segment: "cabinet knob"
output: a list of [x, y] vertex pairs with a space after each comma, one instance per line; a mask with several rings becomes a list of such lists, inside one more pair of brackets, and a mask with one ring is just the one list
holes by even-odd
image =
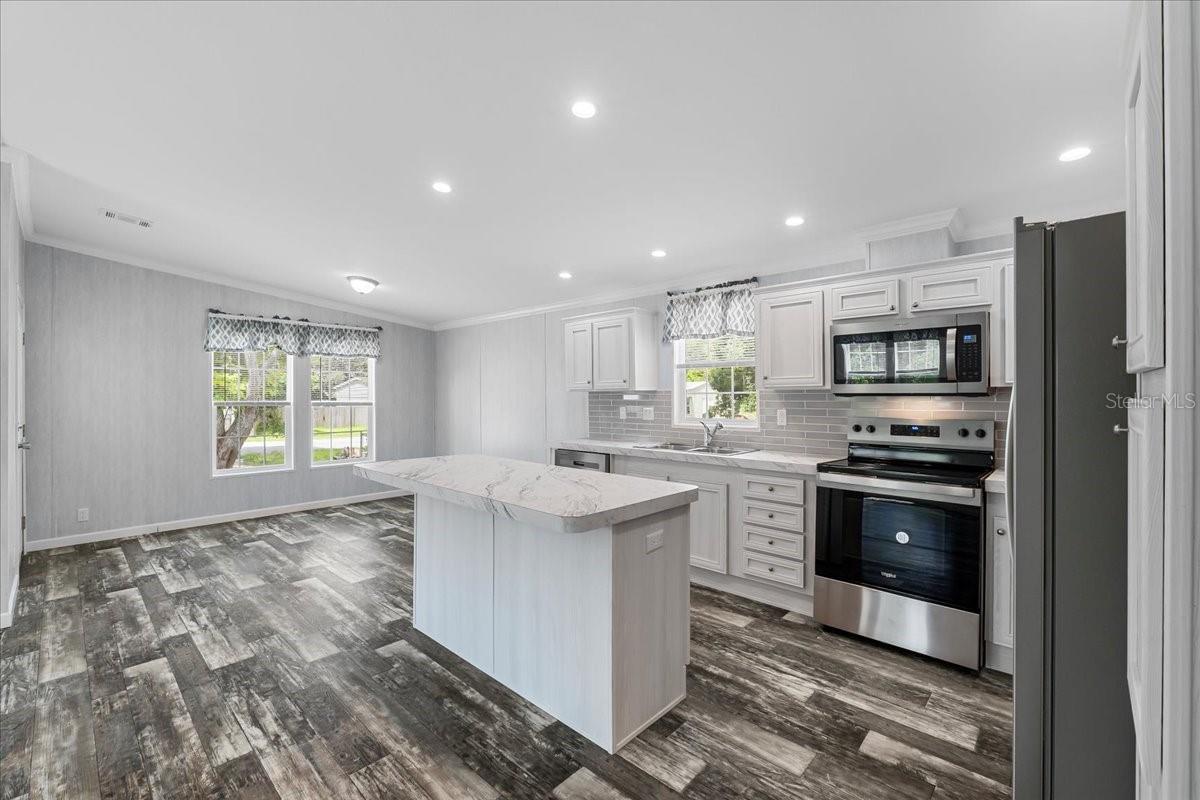
[[895, 305], [893, 304], [894, 305], [889, 305], [889, 311], [895, 311], [896, 309]]
[[774, 545], [776, 541], [772, 540], [768, 540], [768, 545]]
[[768, 515], [767, 515], [769, 519], [773, 519], [774, 518], [774, 514], [772, 513], [768, 513]]
[[774, 568], [775, 567], [768, 567], [768, 572], [769, 572], [773, 573], [775, 571]]
[[919, 302], [915, 301], [912, 303], [912, 307], [915, 308], [919, 307]]
[[996, 535], [999, 536], [1004, 536], [1008, 533], [1007, 532], [1005, 528], [997, 528], [996, 531]]
[[775, 487], [771, 486], [769, 487], [768, 488], [768, 492], [773, 492], [775, 491]]

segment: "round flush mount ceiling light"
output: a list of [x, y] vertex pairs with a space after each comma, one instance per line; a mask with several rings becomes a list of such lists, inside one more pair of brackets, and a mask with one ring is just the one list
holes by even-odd
[[561, 271], [557, 274], [560, 279], [567, 280], [571, 279], [574, 275], [568, 271]]
[[443, 181], [437, 181], [432, 183], [431, 188], [437, 192], [445, 194], [452, 191], [451, 185]]
[[577, 100], [572, 104], [571, 109], [572, 114], [577, 117], [583, 119], [589, 119], [595, 116], [597, 110], [595, 104], [587, 100]]
[[803, 217], [798, 215], [794, 215], [786, 218], [784, 222], [787, 227], [797, 227], [803, 225], [805, 221]]
[[666, 255], [666, 251], [661, 249], [655, 249], [650, 252], [651, 256], [655, 258], [664, 258]]
[[1091, 148], [1086, 146], [1080, 146], [1071, 148], [1063, 152], [1059, 156], [1060, 162], [1070, 162], [1080, 160], [1091, 154]]
[[347, 280], [354, 291], [361, 294], [370, 294], [378, 285], [378, 281], [367, 277], [359, 276], [348, 276]]

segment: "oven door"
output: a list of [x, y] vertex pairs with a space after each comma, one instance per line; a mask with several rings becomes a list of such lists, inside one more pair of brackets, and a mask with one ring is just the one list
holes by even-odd
[[982, 544], [983, 540], [982, 509], [980, 505], [930, 499], [819, 485], [816, 551], [816, 575], [873, 588], [977, 614], [981, 611]]

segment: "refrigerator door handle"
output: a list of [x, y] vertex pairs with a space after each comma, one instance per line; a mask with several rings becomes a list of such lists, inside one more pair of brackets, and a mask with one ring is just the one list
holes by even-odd
[[1005, 435], [1005, 499], [1006, 515], [1010, 529], [1014, 528], [1014, 508], [1013, 497], [1014, 475], [1014, 460], [1013, 443], [1015, 439], [1015, 402], [1016, 388], [1014, 383], [1010, 396], [1009, 410]]

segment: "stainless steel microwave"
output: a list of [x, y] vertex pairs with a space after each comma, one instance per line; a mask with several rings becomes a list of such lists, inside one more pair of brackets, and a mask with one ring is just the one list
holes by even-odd
[[833, 370], [832, 387], [834, 395], [986, 395], [989, 388], [988, 313], [976, 313], [915, 317], [896, 320], [833, 324], [831, 329]]

